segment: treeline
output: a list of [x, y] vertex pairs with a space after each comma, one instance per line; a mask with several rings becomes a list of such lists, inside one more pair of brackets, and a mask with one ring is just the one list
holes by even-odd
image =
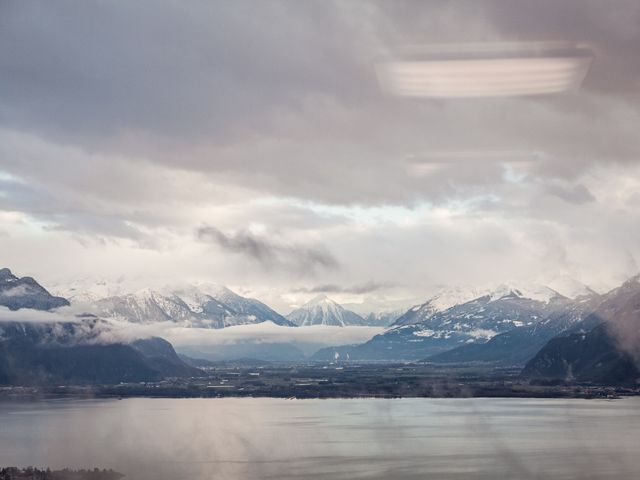
[[40, 469], [32, 467], [22, 468], [9, 467], [5, 468], [0, 468], [0, 480], [118, 480], [125, 476], [111, 469], [98, 469], [88, 470], [82, 469], [78, 470], [64, 469], [60, 470]]

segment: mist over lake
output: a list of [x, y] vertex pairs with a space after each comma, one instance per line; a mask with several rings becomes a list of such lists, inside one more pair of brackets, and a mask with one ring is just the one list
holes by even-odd
[[0, 464], [60, 468], [112, 468], [125, 474], [127, 479], [282, 479], [313, 478], [332, 479], [469, 479], [515, 478], [598, 479], [639, 478], [637, 447], [640, 441], [640, 398], [615, 400], [507, 399], [286, 400], [276, 399], [153, 399], [137, 398], [121, 400], [50, 400], [0, 403]]

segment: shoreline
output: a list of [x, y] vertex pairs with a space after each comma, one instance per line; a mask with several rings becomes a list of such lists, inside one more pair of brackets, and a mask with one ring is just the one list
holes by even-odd
[[464, 395], [456, 395], [451, 392], [445, 392], [439, 395], [411, 394], [401, 395], [374, 393], [364, 393], [349, 395], [334, 394], [327, 392], [317, 395], [307, 394], [283, 395], [229, 392], [225, 394], [192, 390], [178, 392], [170, 390], [153, 390], [142, 391], [138, 388], [128, 388], [121, 386], [85, 386], [66, 387], [62, 390], [54, 387], [4, 387], [0, 394], [0, 401], [45, 400], [117, 400], [137, 398], [178, 399], [246, 399], [317, 400], [410, 399], [553, 399], [580, 399], [589, 400], [596, 399], [613, 400], [640, 396], [640, 389], [624, 387], [604, 386], [575, 386], [558, 389], [517, 390], [508, 392], [500, 389], [493, 391], [482, 390]]

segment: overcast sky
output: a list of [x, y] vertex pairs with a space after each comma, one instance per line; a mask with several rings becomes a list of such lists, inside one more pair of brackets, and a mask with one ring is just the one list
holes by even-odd
[[[440, 284], [482, 284], [505, 281], [548, 282], [567, 275], [603, 291], [639, 271], [640, 253], [640, 4], [636, 1], [339, 1], [60, 1], [0, 0], [0, 264], [51, 285], [82, 279], [123, 279], [140, 285], [200, 280], [221, 283], [266, 300], [282, 311], [323, 290], [340, 301], [421, 299]], [[391, 97], [379, 89], [373, 59], [407, 45], [547, 40], [589, 43], [597, 56], [579, 93], [516, 98], [416, 100]], [[414, 163], [436, 155], [455, 159], [417, 170]]]

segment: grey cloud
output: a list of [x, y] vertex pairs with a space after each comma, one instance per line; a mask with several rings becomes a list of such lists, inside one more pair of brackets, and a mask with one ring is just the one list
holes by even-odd
[[[359, 77], [359, 66], [353, 63], [349, 21], [340, 16], [340, 8], [330, 2], [306, 2], [304, 6], [294, 1], [266, 2], [195, 2], [189, 5], [175, 1], [157, 3], [149, 1], [114, 4], [105, 0], [79, 6], [74, 1], [64, 1], [54, 7], [46, 1], [3, 2], [3, 14], [0, 20], [0, 53], [4, 69], [2, 80], [5, 108], [0, 109], [0, 121], [22, 128], [36, 127], [40, 131], [56, 138], [83, 143], [91, 142], [106, 147], [125, 132], [159, 141], [164, 137], [182, 142], [214, 135], [221, 140], [252, 130], [268, 115], [281, 108], [298, 108], [301, 98], [309, 93], [333, 96], [342, 75]], [[352, 81], [341, 86], [355, 96], [361, 94]], [[326, 68], [329, 58], [333, 68]]]
[[144, 235], [124, 218], [118, 215], [83, 211], [87, 206], [82, 207], [44, 190], [35, 188], [31, 185], [21, 182], [0, 180], [0, 191], [5, 192], [0, 198], [0, 210], [27, 212], [31, 217], [44, 222], [48, 229], [72, 231], [78, 234], [90, 233], [103, 239], [112, 237], [119, 238], [128, 238], [142, 241]]
[[625, 252], [626, 256], [626, 266], [625, 277], [632, 277], [640, 274], [640, 266], [636, 258], [631, 251], [628, 250]]
[[185, 206], [192, 207], [202, 204], [203, 198], [220, 206], [246, 198], [246, 190], [222, 184], [212, 175], [207, 176], [177, 168], [85, 151], [79, 148], [46, 142], [32, 135], [0, 129], [0, 210], [24, 213], [52, 230], [67, 231], [81, 235], [98, 236], [105, 240], [111, 238], [128, 239], [148, 246], [158, 238], [157, 232], [149, 233], [153, 229], [174, 229], [184, 225], [191, 232], [192, 221], [185, 214]]
[[[634, 161], [640, 148], [637, 85], [640, 69], [635, 53], [640, 36], [636, 28], [640, 7], [632, 1], [599, 2], [595, 1], [538, 2], [485, 0], [477, 2], [347, 2], [282, 0], [270, 2], [196, 2], [130, 3], [94, 2], [78, 7], [76, 2], [4, 1], [0, 24], [0, 87], [5, 94], [0, 102], [0, 125], [95, 151], [123, 155], [138, 163], [141, 158], [172, 168], [185, 168], [216, 176], [220, 183], [246, 187], [262, 194], [290, 196], [331, 203], [404, 204], [425, 200], [443, 202], [468, 195], [468, 188], [491, 189], [503, 182], [498, 171], [469, 159], [428, 178], [409, 176], [399, 164], [408, 153], [424, 150], [492, 150], [549, 151], [550, 160], [538, 162], [537, 175], [575, 179], [594, 164], [610, 161]], [[403, 102], [383, 96], [377, 86], [371, 61], [379, 51], [404, 44], [559, 38], [571, 41], [593, 41], [600, 52], [581, 94], [530, 99], [498, 99], [473, 101]], [[385, 178], [385, 187], [380, 187], [375, 178]]]
[[343, 286], [336, 284], [328, 284], [318, 285], [307, 288], [300, 288], [294, 289], [295, 292], [304, 293], [336, 293], [359, 294], [364, 294], [379, 291], [394, 286], [392, 283], [386, 282], [378, 282], [370, 281], [365, 283], [350, 285], [352, 286]]
[[[202, 245], [194, 244], [193, 226], [204, 217], [217, 227], [201, 238], [265, 268], [236, 274], [235, 283], [290, 283], [290, 272], [316, 271], [314, 282], [350, 290], [369, 277], [399, 284], [475, 280], [561, 267], [602, 272], [595, 278], [609, 278], [627, 267], [619, 252], [630, 251], [638, 257], [637, 166], [640, 139], [638, 2], [582, 0], [387, 1], [356, 2], [287, 0], [216, 2], [140, 2], [4, 0], [0, 7], [0, 209], [3, 255], [35, 271], [80, 269], [78, 255], [108, 271], [138, 268], [143, 276], [155, 271], [230, 275], [239, 258], [222, 254], [201, 259]], [[582, 90], [574, 95], [472, 100], [404, 101], [380, 93], [372, 62], [378, 53], [409, 44], [523, 40], [587, 41], [593, 44], [597, 56]], [[435, 169], [417, 174], [408, 168], [407, 155], [439, 152], [457, 161], [438, 162]], [[173, 256], [115, 248], [112, 238], [154, 247], [175, 238]], [[257, 220], [274, 231], [274, 238], [231, 232], [235, 225], [248, 225]], [[533, 161], [512, 161], [509, 152], [544, 152]], [[304, 238], [321, 239], [332, 251], [307, 247]], [[84, 252], [67, 243], [70, 234], [83, 237]], [[340, 280], [333, 277], [338, 258], [343, 262]], [[57, 255], [51, 260], [48, 251], [55, 242]], [[484, 153], [501, 152], [488, 162]]]
[[242, 255], [267, 268], [277, 267], [291, 269], [301, 273], [308, 272], [314, 272], [317, 268], [328, 269], [336, 269], [340, 266], [338, 260], [326, 249], [318, 247], [305, 247], [283, 243], [276, 243], [272, 240], [258, 236], [246, 231], [230, 234], [225, 233], [213, 226], [204, 226], [197, 229], [197, 235], [199, 239], [214, 243], [224, 250]]
[[75, 314], [71, 308], [63, 307], [53, 312], [29, 309], [20, 309], [16, 311], [10, 310], [4, 306], [0, 306], [0, 322], [13, 322], [36, 323], [78, 323], [81, 321]]
[[153, 244], [153, 237], [145, 233], [135, 222], [136, 218], [148, 222], [149, 218], [140, 219], [138, 215], [131, 214], [126, 217], [114, 213], [97, 211], [72, 199], [54, 195], [47, 191], [22, 182], [0, 180], [0, 199], [0, 210], [11, 211], [18, 211], [28, 214], [31, 218], [44, 223], [43, 229], [72, 232], [80, 237], [87, 235], [102, 244], [113, 239], [127, 239], [136, 241], [140, 245], [149, 246]]
[[568, 187], [558, 184], [550, 184], [546, 186], [546, 191], [550, 194], [558, 197], [570, 203], [579, 205], [595, 201], [596, 199], [588, 188], [581, 184]]

